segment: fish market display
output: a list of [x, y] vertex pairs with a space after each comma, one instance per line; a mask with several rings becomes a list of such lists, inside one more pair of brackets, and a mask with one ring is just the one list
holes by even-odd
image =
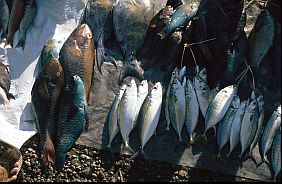
[[3, 99], [3, 103], [4, 107], [8, 107], [10, 106], [10, 102], [9, 99], [15, 99], [15, 97], [10, 93], [9, 92], [11, 84], [11, 77], [8, 69], [4, 64], [0, 62], [0, 96], [2, 101]]
[[126, 90], [127, 85], [125, 83], [122, 87], [121, 85], [119, 92], [116, 95], [112, 103], [109, 113], [108, 120], [109, 138], [109, 144], [106, 146], [109, 148], [111, 148], [111, 143], [119, 131], [118, 124], [118, 106], [120, 102], [125, 90]]
[[10, 16], [9, 9], [7, 5], [5, 0], [0, 0], [0, 39], [6, 38], [7, 28], [8, 28], [9, 16]]

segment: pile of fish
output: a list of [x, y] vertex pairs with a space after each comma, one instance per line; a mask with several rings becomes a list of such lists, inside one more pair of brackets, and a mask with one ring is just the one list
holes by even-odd
[[89, 120], [88, 115], [89, 94], [93, 76], [95, 52], [94, 39], [92, 32], [87, 24], [81, 24], [71, 34], [65, 42], [59, 52], [58, 44], [56, 40], [52, 39], [46, 43], [38, 61], [38, 68], [40, 72], [34, 83], [31, 94], [33, 109], [36, 116], [37, 128], [39, 135], [39, 142], [38, 149], [42, 155], [42, 163], [46, 166], [55, 164], [56, 171], [60, 171], [63, 167], [66, 159], [66, 154], [72, 147], [82, 132], [84, 128], [87, 129]]
[[29, 29], [33, 23], [34, 18], [36, 14], [37, 7], [36, 0], [1, 0], [0, 3], [0, 24], [1, 40], [5, 38], [5, 48], [9, 46], [13, 46], [13, 41], [14, 35], [17, 30], [19, 30], [19, 39], [15, 48], [22, 47], [24, 50], [26, 38], [26, 35]]
[[124, 142], [124, 146], [120, 154], [128, 155], [138, 155], [139, 151], [134, 154], [134, 151], [130, 148], [129, 143], [129, 136], [132, 131], [135, 127], [138, 127], [139, 137], [141, 152], [145, 157], [144, 148], [146, 144], [156, 131], [160, 116], [162, 103], [162, 86], [160, 82], [155, 83], [149, 91], [148, 86], [148, 82], [145, 80], [141, 81], [137, 87], [135, 80], [133, 78], [128, 85], [125, 84], [120, 87], [119, 91], [116, 95], [109, 111], [108, 115], [109, 141], [108, 148], [111, 149], [111, 144], [116, 135], [120, 132], [122, 136]]

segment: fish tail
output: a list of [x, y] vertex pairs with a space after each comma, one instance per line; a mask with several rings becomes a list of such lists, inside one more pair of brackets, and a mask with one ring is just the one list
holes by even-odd
[[110, 151], [111, 147], [111, 142], [109, 142], [108, 146], [107, 144], [107, 149], [109, 149]]
[[130, 160], [133, 160], [139, 155], [140, 151], [138, 151], [134, 153], [130, 158]]
[[15, 101], [15, 97], [12, 95], [14, 94], [8, 93], [7, 98], [10, 99], [14, 99]]
[[66, 159], [66, 154], [62, 153], [61, 154], [57, 154], [55, 165], [55, 168], [57, 172], [59, 172], [63, 169]]
[[149, 158], [143, 149], [141, 149], [141, 153], [145, 159], [145, 160], [149, 160]]
[[17, 48], [22, 47], [24, 50], [25, 46], [25, 41], [21, 39], [20, 39], [17, 44], [16, 47]]
[[168, 121], [167, 124], [166, 131], [169, 131], [170, 127], [169, 129], [169, 126], [170, 125]]
[[125, 143], [125, 144], [121, 152], [121, 155], [133, 155], [134, 153], [134, 152], [130, 146], [129, 147], [128, 143]]

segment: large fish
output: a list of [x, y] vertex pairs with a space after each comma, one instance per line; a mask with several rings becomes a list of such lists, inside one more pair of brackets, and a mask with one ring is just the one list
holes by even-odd
[[199, 105], [197, 99], [196, 93], [194, 89], [194, 87], [190, 79], [188, 79], [186, 84], [185, 91], [185, 101], [186, 105], [185, 120], [186, 129], [190, 137], [190, 142], [193, 142], [193, 133], [197, 125], [199, 114]]
[[188, 5], [182, 5], [178, 7], [172, 15], [171, 18], [171, 20], [158, 34], [161, 38], [162, 39], [166, 38], [171, 32], [178, 28], [186, 26], [190, 20], [192, 20], [196, 14], [198, 10], [198, 8], [193, 9]]
[[280, 133], [276, 133], [274, 137], [272, 146], [271, 161], [272, 168], [274, 172], [274, 181], [275, 181], [278, 175], [281, 171], [281, 131]]
[[258, 72], [260, 65], [261, 62], [265, 55], [266, 55], [273, 44], [274, 37], [275, 33], [275, 25], [273, 17], [267, 9], [264, 9], [258, 17], [256, 21], [255, 25], [251, 32], [249, 36], [249, 48], [247, 54], [247, 59], [251, 65], [252, 66], [254, 67], [256, 73], [257, 72]]
[[169, 111], [169, 115], [171, 123], [173, 126], [178, 136], [179, 140], [179, 142], [182, 142], [182, 136], [181, 138], [182, 129], [184, 125], [185, 121], [185, 112], [186, 108], [185, 101], [185, 89], [186, 81], [185, 84], [183, 86], [177, 78], [175, 78], [173, 82], [170, 91], [171, 89], [169, 96], [169, 107], [168, 105]]
[[230, 138], [231, 127], [237, 112], [240, 106], [240, 99], [238, 95], [234, 96], [230, 106], [227, 111], [222, 120], [219, 122], [217, 132], [217, 142], [219, 150], [218, 156], [220, 157], [220, 152], [221, 150], [229, 140]]
[[148, 84], [147, 80], [144, 80], [138, 85], [137, 90], [137, 102], [135, 116], [134, 124], [133, 126], [135, 127], [137, 123], [136, 121], [142, 105], [145, 99], [148, 94], [149, 90], [148, 92]]
[[228, 159], [231, 153], [239, 143], [240, 139], [240, 133], [242, 121], [245, 111], [245, 109], [248, 103], [247, 101], [244, 101], [240, 103], [240, 106], [236, 113], [233, 121], [231, 126], [230, 135], [230, 139], [229, 143], [230, 143], [229, 153], [227, 155]]
[[144, 152], [143, 150], [146, 144], [153, 135], [156, 130], [159, 120], [161, 111], [162, 99], [162, 87], [160, 82], [156, 82], [148, 94], [141, 108], [138, 118], [138, 123], [140, 123], [140, 136], [141, 148], [141, 152], [144, 156]]
[[258, 122], [259, 116], [258, 103], [256, 99], [255, 99], [251, 101], [246, 108], [245, 113], [243, 117], [241, 127], [240, 134], [241, 152], [239, 156], [241, 159], [243, 154], [247, 149], [248, 149], [255, 137], [255, 136], [257, 129]]
[[32, 26], [36, 13], [37, 9], [36, 1], [34, 0], [27, 0], [25, 6], [24, 16], [22, 18], [19, 29], [19, 38], [18, 42], [16, 46], [16, 48], [18, 47], [22, 47], [24, 50], [26, 39], [26, 34], [28, 33], [28, 29]]
[[120, 87], [119, 91], [116, 95], [114, 99], [109, 112], [108, 121], [109, 140], [109, 145], [108, 143], [107, 148], [111, 149], [111, 143], [115, 137], [118, 133], [119, 132], [118, 123], [118, 106], [120, 102], [125, 90], [126, 90], [127, 85], [125, 83], [124, 85]]
[[231, 104], [232, 100], [234, 96], [237, 92], [237, 87], [233, 85], [229, 85], [231, 86], [228, 86], [219, 91], [218, 93], [211, 102], [208, 107], [205, 118], [205, 133], [212, 127], [213, 127], [223, 118], [226, 113], [228, 109]]
[[7, 31], [10, 13], [9, 14], [9, 9], [7, 5], [5, 0], [0, 0], [0, 33], [1, 33], [0, 35], [0, 39], [6, 38]]
[[271, 145], [273, 141], [274, 135], [281, 125], [281, 104], [272, 114], [268, 121], [267, 122], [262, 135], [260, 149], [262, 156], [262, 160], [264, 161], [268, 161], [267, 158], [267, 154], [271, 147]]
[[9, 107], [10, 105], [10, 103], [9, 99], [15, 99], [15, 97], [10, 93], [9, 92], [11, 84], [11, 77], [8, 69], [4, 64], [0, 62], [0, 96], [3, 101], [4, 107]]
[[59, 98], [61, 92], [64, 86], [64, 73], [61, 65], [58, 60], [59, 59], [54, 58], [48, 63], [44, 67], [35, 81], [31, 93], [31, 100], [35, 114], [36, 118], [37, 125], [37, 129], [39, 134], [39, 148], [42, 152], [43, 156], [43, 163], [47, 166], [50, 162], [54, 165], [55, 159], [55, 153], [53, 140], [54, 138], [56, 128], [57, 106], [57, 102]]
[[[86, 101], [85, 90], [83, 82], [77, 74], [73, 76], [74, 83], [73, 85], [71, 99], [70, 97], [71, 105], [70, 110], [67, 115], [68, 116], [66, 121], [59, 121], [57, 126], [56, 145], [55, 147], [56, 151], [56, 161], [55, 163], [57, 171], [61, 171], [64, 165], [66, 158], [67, 153], [72, 147], [83, 131], [84, 125], [88, 117], [87, 106]], [[69, 94], [64, 92], [63, 90], [62, 99], [61, 103], [64, 103], [64, 100], [70, 98], [65, 96]]]
[[[60, 51], [59, 56], [60, 63], [61, 63], [64, 70], [65, 76], [65, 82], [67, 87], [72, 80], [72, 76], [77, 75], [80, 77], [84, 84], [87, 104], [89, 104], [90, 90], [93, 79], [94, 71], [95, 48], [94, 43], [94, 38], [91, 30], [87, 24], [82, 24], [77, 27], [70, 35], [63, 45]], [[86, 122], [85, 127], [87, 130], [88, 126], [88, 122]], [[65, 108], [67, 107], [62, 107]]]
[[118, 110], [118, 123], [121, 134], [124, 142], [124, 146], [121, 152], [121, 154], [128, 155], [132, 154], [133, 152], [129, 145], [129, 135], [132, 130], [134, 126], [134, 122], [136, 114], [135, 115], [135, 111], [137, 104], [137, 87], [134, 79], [132, 79], [128, 85], [127, 88], [124, 93], [119, 105]]

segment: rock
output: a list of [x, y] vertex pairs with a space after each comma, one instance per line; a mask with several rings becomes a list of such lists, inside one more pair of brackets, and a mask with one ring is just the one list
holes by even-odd
[[187, 172], [183, 170], [181, 170], [178, 172], [178, 176], [184, 178], [187, 174]]

